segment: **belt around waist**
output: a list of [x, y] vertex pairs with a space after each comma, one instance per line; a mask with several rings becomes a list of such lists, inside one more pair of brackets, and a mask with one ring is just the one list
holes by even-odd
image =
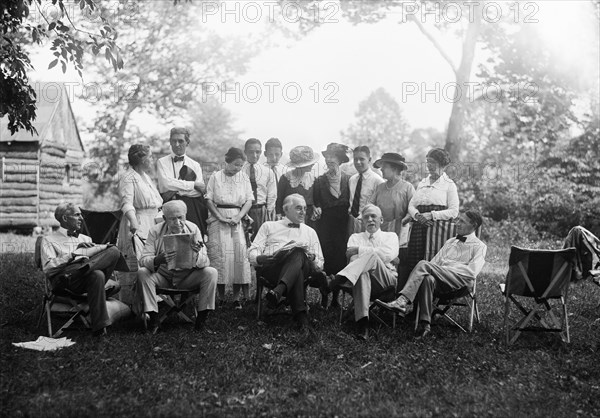
[[234, 209], [240, 209], [241, 211], [241, 207], [240, 206], [232, 205], [226, 205], [216, 204], [217, 208]]
[[254, 209], [256, 209], [261, 208], [266, 206], [266, 203], [261, 203], [263, 204], [253, 204], [251, 208]]

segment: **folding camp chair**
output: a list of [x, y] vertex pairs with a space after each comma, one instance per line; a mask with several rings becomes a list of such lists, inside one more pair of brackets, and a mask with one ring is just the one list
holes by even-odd
[[[475, 318], [479, 324], [480, 319], [476, 295], [476, 278], [473, 283], [473, 287], [466, 286], [453, 292], [444, 294], [434, 294], [432, 321], [437, 315], [445, 318], [464, 332], [471, 332]], [[454, 307], [467, 307], [469, 310], [469, 317], [468, 324], [466, 329], [452, 317], [447, 312]], [[420, 308], [419, 304], [416, 304], [415, 321], [415, 331], [418, 327]]]
[[[267, 314], [267, 313], [263, 304], [263, 291], [265, 288], [269, 290], [273, 289], [275, 286], [271, 285], [271, 283], [262, 276], [260, 268], [256, 268], [256, 279], [257, 287], [256, 291], [257, 295], [257, 312], [256, 317], [258, 321]], [[277, 308], [284, 307], [288, 305], [287, 299], [284, 297], [282, 297], [280, 304]], [[279, 313], [286, 314], [291, 312], [281, 309], [269, 313], [272, 314]]]
[[[38, 324], [38, 328], [45, 314], [47, 321], [48, 337], [57, 338], [68, 328], [78, 321], [87, 329], [92, 328], [87, 315], [89, 311], [86, 294], [81, 295], [76, 294], [65, 289], [58, 291], [53, 290], [48, 278], [44, 276], [44, 294]], [[34, 256], [35, 265], [41, 270], [41, 244], [43, 236], [38, 236], [36, 240]], [[107, 298], [119, 292], [119, 287], [116, 282], [109, 280], [106, 285]], [[57, 331], [53, 333], [52, 322], [53, 313], [55, 317], [62, 317], [66, 319]]]
[[[561, 250], [542, 250], [524, 249], [512, 245], [509, 260], [509, 268], [505, 283], [500, 285], [502, 293], [505, 297], [504, 326], [507, 344], [511, 346], [524, 331], [553, 332], [559, 332], [563, 340], [569, 343], [570, 339], [567, 308], [566, 300], [572, 273], [572, 265], [575, 261], [576, 253], [575, 247]], [[509, 321], [510, 307], [512, 301], [524, 317], [510, 325]], [[551, 300], [558, 300], [562, 308], [562, 321], [558, 320], [552, 310]], [[535, 304], [531, 307], [526, 306], [526, 298], [534, 299]], [[538, 327], [531, 324], [534, 318], [538, 322]], [[543, 317], [539, 312], [545, 313]]]

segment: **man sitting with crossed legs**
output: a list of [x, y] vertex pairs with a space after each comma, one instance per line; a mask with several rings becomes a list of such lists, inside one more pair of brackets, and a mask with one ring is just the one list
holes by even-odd
[[[303, 196], [296, 194], [291, 194], [283, 200], [283, 209], [285, 216], [282, 220], [265, 222], [261, 227], [248, 252], [248, 257], [252, 265], [260, 267], [262, 276], [275, 287], [266, 295], [268, 306], [272, 308], [277, 306], [284, 295], [289, 300], [296, 324], [301, 331], [308, 326], [308, 320], [305, 299], [305, 283], [309, 277], [321, 271], [324, 260], [320, 244], [316, 232], [304, 223], [306, 212], [306, 203]], [[292, 241], [297, 245], [305, 248], [295, 248], [286, 253], [285, 257], [280, 260], [276, 253]]]
[[403, 315], [409, 312], [412, 308], [412, 304], [416, 297], [420, 307], [418, 338], [422, 338], [430, 333], [430, 325], [433, 308], [434, 295], [451, 293], [467, 286], [472, 288], [477, 276], [484, 266], [487, 246], [475, 236], [475, 232], [482, 224], [482, 217], [478, 212], [470, 210], [460, 214], [456, 223], [457, 236], [449, 239], [431, 261], [421, 260], [411, 272], [407, 282], [401, 291], [399, 298], [389, 303], [376, 300], [379, 305]]
[[390, 262], [397, 257], [399, 250], [398, 236], [393, 232], [387, 232], [381, 231], [380, 226], [383, 221], [381, 210], [373, 204], [367, 204], [363, 209], [361, 215], [366, 231], [352, 234], [348, 241], [346, 255], [352, 261], [334, 276], [330, 275], [327, 279], [326, 290], [331, 290], [343, 286], [352, 286], [354, 302], [355, 319], [359, 326], [358, 339], [368, 340], [369, 320], [369, 310], [371, 295], [379, 296], [383, 291], [391, 286], [395, 288], [397, 282], [396, 269]]

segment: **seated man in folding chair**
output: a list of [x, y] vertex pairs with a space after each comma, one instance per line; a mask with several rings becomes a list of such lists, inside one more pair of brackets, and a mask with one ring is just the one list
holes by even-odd
[[285, 216], [282, 220], [265, 222], [259, 230], [248, 252], [248, 257], [251, 264], [260, 267], [260, 275], [271, 284], [274, 288], [267, 293], [266, 298], [269, 307], [275, 309], [284, 295], [290, 303], [296, 324], [301, 331], [308, 327], [308, 320], [305, 299], [305, 284], [309, 277], [322, 270], [324, 260], [318, 236], [312, 228], [304, 224], [306, 212], [306, 203], [303, 196], [296, 194], [291, 194], [284, 199], [283, 208]]
[[383, 218], [380, 208], [372, 204], [367, 204], [363, 209], [361, 215], [362, 223], [366, 228], [365, 232], [356, 233], [351, 235], [348, 241], [346, 255], [351, 260], [349, 264], [335, 275], [330, 275], [327, 279], [326, 290], [332, 291], [342, 286], [352, 286], [354, 302], [355, 319], [359, 326], [358, 339], [367, 340], [369, 335], [369, 311], [371, 295], [375, 297], [380, 296], [383, 291], [391, 287], [395, 288], [397, 281], [396, 268], [391, 264], [392, 260], [398, 256], [399, 248], [398, 235], [394, 232], [385, 232], [380, 229]]
[[[174, 200], [166, 203], [162, 206], [164, 222], [153, 226], [149, 231], [140, 260], [141, 267], [138, 271], [138, 281], [142, 295], [144, 312], [148, 314], [150, 319], [148, 330], [155, 334], [159, 326], [158, 305], [156, 291], [156, 287], [172, 287], [182, 289], [194, 289], [199, 288], [199, 295], [196, 301], [197, 315], [195, 325], [195, 330], [200, 331], [204, 329], [205, 322], [210, 310], [214, 310], [215, 294], [218, 274], [216, 268], [210, 267], [206, 249], [203, 243], [202, 233], [197, 225], [186, 220], [187, 206], [182, 200]], [[177, 256], [175, 252], [165, 252], [164, 239], [166, 234], [190, 233], [194, 235], [194, 241], [191, 246], [197, 261], [194, 268], [188, 269], [179, 269], [169, 270], [167, 264]]]
[[42, 239], [41, 248], [41, 257], [42, 269], [48, 278], [54, 292], [67, 291], [77, 295], [87, 294], [90, 312], [93, 335], [98, 336], [106, 334], [106, 328], [110, 323], [106, 302], [106, 293], [105, 286], [106, 282], [111, 276], [121, 256], [120, 252], [115, 246], [97, 245], [92, 242], [91, 237], [78, 233], [82, 226], [83, 219], [80, 209], [72, 203], [62, 203], [55, 209], [55, 217], [60, 224], [59, 229]]
[[407, 282], [401, 291], [399, 298], [389, 303], [376, 300], [377, 304], [405, 316], [412, 309], [411, 305], [416, 298], [420, 308], [419, 327], [417, 331], [418, 338], [422, 338], [430, 333], [430, 325], [433, 307], [434, 295], [451, 293], [467, 286], [472, 286], [485, 263], [486, 245], [476, 237], [475, 232], [482, 223], [482, 217], [478, 212], [470, 210], [460, 214], [456, 223], [457, 236], [449, 239], [431, 261], [421, 260], [411, 272]]

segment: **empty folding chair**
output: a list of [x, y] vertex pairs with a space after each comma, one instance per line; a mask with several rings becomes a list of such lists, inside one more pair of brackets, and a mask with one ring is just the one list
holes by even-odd
[[[554, 332], [560, 333], [564, 341], [570, 342], [567, 306], [567, 295], [572, 273], [572, 265], [575, 260], [576, 252], [574, 247], [561, 250], [544, 250], [524, 249], [512, 245], [509, 260], [509, 268], [505, 283], [500, 285], [502, 292], [505, 297], [504, 326], [507, 345], [513, 344], [523, 331]], [[515, 304], [523, 317], [511, 324], [509, 319], [511, 303]], [[557, 304], [551, 301], [558, 301], [561, 308], [560, 319], [555, 316], [553, 309]]]

